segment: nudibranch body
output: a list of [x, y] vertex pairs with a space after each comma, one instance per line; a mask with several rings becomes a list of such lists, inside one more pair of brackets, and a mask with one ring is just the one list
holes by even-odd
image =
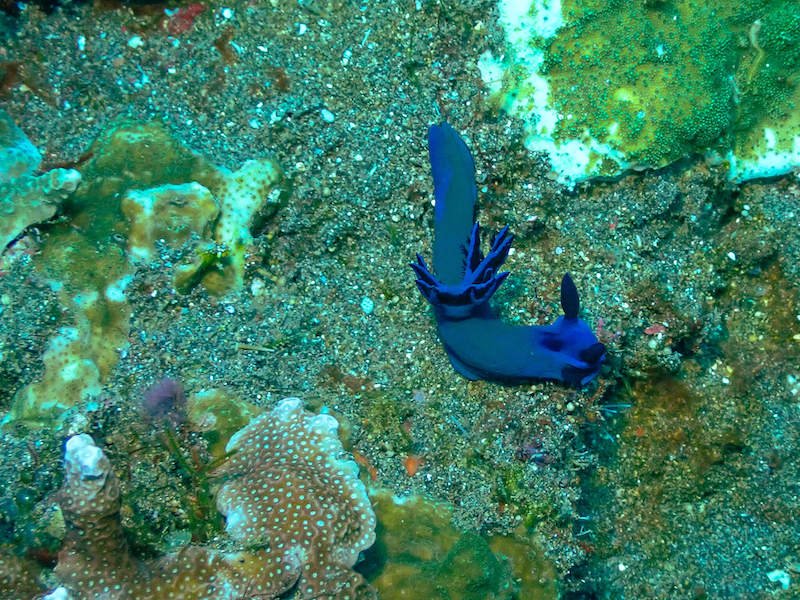
[[506, 226], [493, 238], [489, 252], [485, 257], [480, 248], [480, 229], [474, 218], [477, 192], [473, 159], [464, 141], [449, 124], [431, 126], [428, 135], [430, 161], [434, 184], [435, 205], [434, 276], [420, 255], [411, 266], [417, 276], [416, 283], [420, 291], [433, 307], [440, 338], [455, 370], [468, 379], [483, 379], [510, 382], [540, 379], [557, 380], [573, 385], [585, 385], [597, 375], [606, 353], [604, 345], [599, 342], [587, 323], [578, 317], [580, 305], [578, 292], [569, 274], [565, 274], [561, 283], [561, 304], [565, 314], [548, 326], [511, 325], [498, 318], [488, 301], [510, 273], [499, 271], [509, 252], [513, 238]]

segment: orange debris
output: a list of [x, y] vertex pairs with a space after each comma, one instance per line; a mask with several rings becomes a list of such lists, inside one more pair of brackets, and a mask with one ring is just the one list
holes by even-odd
[[414, 476], [422, 465], [424, 461], [423, 457], [418, 455], [407, 455], [404, 460], [404, 465], [406, 472], [408, 476]]

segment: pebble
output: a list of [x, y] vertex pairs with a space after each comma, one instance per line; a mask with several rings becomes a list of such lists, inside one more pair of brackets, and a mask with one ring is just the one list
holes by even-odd
[[373, 313], [375, 305], [373, 300], [366, 296], [362, 298], [360, 303], [360, 307], [365, 314], [369, 315]]
[[257, 297], [262, 296], [265, 292], [266, 284], [262, 279], [258, 278], [254, 278], [252, 282], [250, 287], [252, 295]]
[[786, 590], [790, 588], [791, 582], [791, 577], [789, 573], [781, 569], [777, 569], [767, 573], [767, 577], [771, 583], [778, 583], [782, 589]]

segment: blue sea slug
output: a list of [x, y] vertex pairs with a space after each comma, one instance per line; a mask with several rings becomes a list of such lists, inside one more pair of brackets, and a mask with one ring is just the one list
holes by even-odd
[[429, 127], [428, 142], [435, 197], [433, 265], [436, 277], [418, 253], [416, 263], [411, 263], [419, 290], [433, 307], [440, 338], [455, 370], [470, 380], [483, 379], [510, 382], [538, 379], [558, 380], [573, 385], [585, 385], [597, 375], [607, 352], [585, 322], [579, 318], [579, 294], [569, 274], [565, 274], [561, 283], [561, 303], [564, 313], [553, 324], [545, 326], [525, 326], [511, 325], [500, 320], [489, 304], [490, 298], [510, 273], [499, 271], [507, 256], [513, 239], [506, 226], [493, 238], [489, 252], [485, 257], [480, 248], [480, 229], [474, 218], [477, 193], [473, 159], [465, 143], [450, 125], [445, 123]]

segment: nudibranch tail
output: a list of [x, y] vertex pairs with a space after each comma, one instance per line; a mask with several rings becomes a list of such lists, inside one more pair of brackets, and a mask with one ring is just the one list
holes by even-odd
[[437, 279], [420, 254], [410, 265], [416, 276], [416, 286], [434, 309], [440, 337], [455, 370], [468, 379], [488, 379], [508, 382], [537, 379], [554, 379], [573, 385], [584, 385], [597, 376], [607, 351], [585, 322], [579, 318], [580, 302], [577, 288], [568, 273], [561, 280], [561, 305], [565, 314], [549, 326], [521, 326], [508, 324], [498, 319], [488, 301], [510, 273], [499, 271], [508, 256], [513, 238], [506, 226], [494, 236], [488, 253], [484, 256], [480, 248], [480, 227], [473, 219], [477, 194], [473, 159], [465, 143], [452, 127], [445, 123], [429, 127], [429, 151], [436, 204], [434, 223], [435, 236], [433, 264]]
[[429, 155], [434, 184], [435, 209], [434, 214], [434, 241], [433, 264], [440, 281], [446, 284], [455, 284], [461, 281], [463, 273], [463, 257], [460, 252], [453, 253], [453, 248], [460, 249], [468, 239], [473, 227], [475, 206], [477, 198], [474, 162], [467, 146], [455, 130], [447, 124], [429, 127], [428, 137]]

